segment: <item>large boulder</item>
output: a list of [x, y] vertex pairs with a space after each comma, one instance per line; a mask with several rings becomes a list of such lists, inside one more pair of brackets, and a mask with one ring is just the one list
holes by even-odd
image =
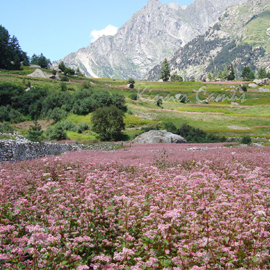
[[254, 83], [250, 83], [248, 86], [252, 88], [254, 88], [258, 87], [258, 85]]
[[174, 134], [165, 130], [151, 130], [151, 131], [144, 133], [140, 135], [133, 140], [133, 143], [186, 143], [187, 141], [182, 137], [176, 134]]
[[262, 79], [256, 79], [252, 82], [260, 86], [267, 85], [269, 85], [270, 83], [270, 79], [269, 78], [266, 78]]
[[41, 71], [43, 70], [37, 69], [32, 73], [27, 75], [29, 77], [35, 77], [47, 79], [53, 77], [55, 76], [53, 74], [49, 74], [45, 72]]

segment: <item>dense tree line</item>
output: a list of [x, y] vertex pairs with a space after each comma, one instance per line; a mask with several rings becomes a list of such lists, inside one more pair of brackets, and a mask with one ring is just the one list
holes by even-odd
[[18, 39], [14, 36], [10, 37], [8, 30], [6, 29], [1, 25], [0, 26], [0, 69], [16, 70], [20, 69], [22, 61], [25, 66], [29, 66], [29, 59], [27, 55], [20, 47]]
[[33, 54], [33, 56], [31, 58], [31, 64], [38, 65], [42, 68], [47, 68], [50, 63], [51, 63], [50, 59], [47, 59], [42, 53], [39, 55]]
[[42, 118], [52, 119], [56, 122], [66, 117], [69, 112], [76, 114], [85, 115], [94, 111], [99, 108], [115, 105], [119, 109], [123, 111], [127, 110], [124, 96], [120, 94], [110, 94], [109, 92], [102, 90], [94, 90], [90, 85], [74, 93], [60, 91], [52, 92], [44, 88], [32, 88], [28, 91], [25, 91], [23, 87], [17, 86], [8, 83], [0, 84], [0, 120], [1, 122], [5, 121], [18, 122], [25, 118], [37, 119]]

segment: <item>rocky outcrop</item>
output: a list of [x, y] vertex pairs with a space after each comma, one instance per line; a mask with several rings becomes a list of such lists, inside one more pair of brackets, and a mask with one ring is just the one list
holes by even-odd
[[247, 2], [247, 0], [196, 0], [189, 6], [183, 7], [179, 4], [171, 3], [167, 5], [161, 3], [157, 0], [149, 0], [146, 6], [132, 16], [131, 19], [120, 28], [115, 36], [103, 36], [88, 46], [68, 55], [63, 59], [53, 63], [53, 68], [57, 68], [58, 64], [63, 60], [65, 65], [75, 69], [79, 68], [86, 76], [90, 77], [125, 78], [133, 77], [135, 79], [143, 79], [151, 69], [166, 58], [171, 56], [174, 52], [181, 48], [194, 38], [206, 32], [210, 25], [216, 21], [219, 17], [228, 7]]
[[182, 137], [176, 134], [174, 134], [165, 130], [151, 130], [151, 131], [144, 133], [140, 135], [133, 140], [133, 143], [139, 143], [137, 144], [148, 143], [186, 143], [187, 141]]
[[[269, 0], [250, 0], [242, 5], [229, 8], [225, 13], [221, 15], [218, 22], [210, 27], [208, 31], [203, 35], [197, 37], [180, 49], [168, 60], [171, 68], [171, 73], [176, 73], [187, 80], [193, 78], [199, 80], [206, 79], [209, 72], [217, 74], [221, 70], [227, 69], [229, 64], [233, 64], [237, 79], [240, 78], [242, 71], [245, 66], [249, 66], [254, 70], [263, 67], [270, 71], [270, 52], [268, 30], [270, 22], [270, 4]], [[148, 80], [159, 80], [161, 69], [161, 63], [150, 70], [146, 78]]]
[[256, 79], [252, 82], [259, 86], [268, 85], [270, 84], [270, 79], [268, 78], [265, 78], [261, 79]]
[[59, 80], [61, 79], [58, 73], [55, 75], [44, 72], [42, 70], [38, 69], [36, 69], [33, 73], [26, 75], [29, 77], [35, 77], [47, 79], [55, 79]]

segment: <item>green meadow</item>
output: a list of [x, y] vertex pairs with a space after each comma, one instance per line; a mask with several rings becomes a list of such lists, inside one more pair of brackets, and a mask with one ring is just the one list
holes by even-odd
[[[239, 85], [209, 84], [198, 82], [158, 82], [136, 81], [134, 89], [126, 89], [126, 80], [116, 79], [91, 79], [83, 77], [69, 76], [70, 82], [65, 82], [67, 89], [71, 94], [81, 89], [83, 83], [91, 84], [94, 90], [98, 91], [101, 89], [106, 90], [111, 93], [120, 93], [125, 96], [128, 110], [125, 116], [125, 120], [126, 128], [125, 132], [126, 138], [131, 140], [140, 132], [142, 127], [154, 127], [163, 128], [164, 123], [169, 122], [173, 122], [177, 127], [185, 123], [208, 132], [222, 136], [233, 137], [240, 137], [246, 135], [258, 138], [264, 137], [270, 140], [270, 93], [250, 92], [248, 87], [248, 92], [242, 93], [235, 93], [234, 90]], [[52, 91], [60, 91], [63, 83], [54, 80], [26, 77], [26, 75], [34, 71], [34, 69], [25, 68], [16, 72], [0, 70], [0, 83], [7, 82], [18, 85], [25, 86], [30, 84], [34, 87], [44, 87]], [[70, 121], [77, 125], [81, 123], [86, 123], [90, 126], [90, 130], [85, 131], [81, 134], [69, 131], [68, 135], [71, 140], [82, 141], [93, 141], [98, 140], [98, 136], [91, 129], [91, 114], [85, 115], [78, 115], [70, 113], [64, 121]], [[210, 97], [218, 97], [222, 97], [222, 102], [213, 102]], [[139, 100], [131, 100], [131, 94], [138, 94]], [[158, 107], [156, 103], [157, 98], [162, 98], [163, 102]], [[188, 102], [182, 103], [178, 97], [186, 97]], [[209, 104], [202, 102], [208, 98], [210, 98]], [[270, 89], [270, 86], [263, 87]], [[26, 131], [21, 130], [23, 134]], [[196, 92], [200, 89], [200, 93]]]

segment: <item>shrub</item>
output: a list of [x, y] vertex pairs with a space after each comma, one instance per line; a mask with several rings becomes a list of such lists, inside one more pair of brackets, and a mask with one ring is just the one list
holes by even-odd
[[129, 98], [132, 100], [136, 100], [134, 101], [138, 100], [138, 95], [135, 93], [131, 93], [133, 94], [129, 95]]
[[84, 131], [89, 130], [89, 127], [87, 123], [79, 123], [77, 130], [78, 133], [83, 133]]
[[63, 73], [65, 71], [66, 67], [63, 61], [58, 65], [58, 67]]
[[248, 88], [247, 90], [247, 85], [246, 87], [245, 85], [241, 87], [244, 92], [247, 92]]
[[61, 91], [67, 91], [67, 85], [65, 83], [61, 83], [60, 85]]
[[135, 82], [136, 81], [132, 78], [129, 78], [127, 81], [128, 86], [129, 84], [129, 88], [134, 88]]
[[69, 121], [66, 121], [62, 123], [63, 125], [63, 129], [66, 131], [71, 131], [75, 132], [77, 131], [77, 127], [76, 126], [73, 122]]
[[58, 123], [53, 127], [49, 126], [46, 131], [45, 134], [49, 139], [56, 140], [63, 140], [67, 139], [67, 134], [65, 130], [64, 131], [63, 123]]
[[190, 143], [204, 143], [221, 142], [225, 142], [227, 141], [226, 137], [222, 137], [212, 134], [208, 134], [202, 130], [198, 128], [196, 128], [186, 124], [184, 124], [177, 130], [177, 134], [178, 134], [183, 137]]
[[12, 108], [9, 113], [9, 118], [12, 123], [17, 123], [22, 122], [23, 118], [22, 114], [19, 111]]
[[40, 124], [36, 121], [34, 121], [34, 125], [29, 127], [28, 134], [28, 138], [29, 140], [39, 142], [41, 137], [43, 133], [43, 130], [42, 132]]
[[178, 82], [176, 81], [180, 82], [183, 82], [183, 79], [180, 75], [174, 74], [172, 75], [171, 76], [171, 81], [174, 82]]
[[242, 137], [242, 139], [240, 141], [241, 144], [245, 144], [250, 145], [252, 141], [251, 137], [247, 135], [247, 136]]
[[255, 77], [254, 73], [250, 67], [249, 66], [245, 66], [242, 72], [241, 77], [245, 80], [251, 80], [255, 79]]
[[8, 106], [0, 106], [0, 122], [8, 121], [10, 120], [9, 115], [9, 113]]
[[2, 121], [4, 122], [0, 123], [0, 132], [5, 133], [11, 133], [15, 130], [14, 129], [10, 124], [9, 122]]
[[56, 123], [57, 122], [67, 117], [67, 115], [66, 111], [65, 111], [62, 109], [57, 107], [51, 111], [48, 116], [49, 119], [53, 119]]
[[69, 82], [69, 78], [67, 76], [63, 76], [61, 79], [62, 82]]
[[125, 124], [123, 119], [124, 117], [124, 112], [113, 105], [113, 106], [108, 107], [100, 108], [93, 112], [91, 119], [93, 126], [93, 131], [99, 134], [101, 140], [104, 141], [117, 140], [125, 128]]
[[162, 98], [157, 98], [156, 101], [156, 105], [160, 107], [162, 104], [163, 103]]
[[171, 132], [175, 134], [178, 132], [178, 131], [175, 125], [171, 122], [168, 122], [164, 123], [164, 125], [165, 129], [169, 132]]

